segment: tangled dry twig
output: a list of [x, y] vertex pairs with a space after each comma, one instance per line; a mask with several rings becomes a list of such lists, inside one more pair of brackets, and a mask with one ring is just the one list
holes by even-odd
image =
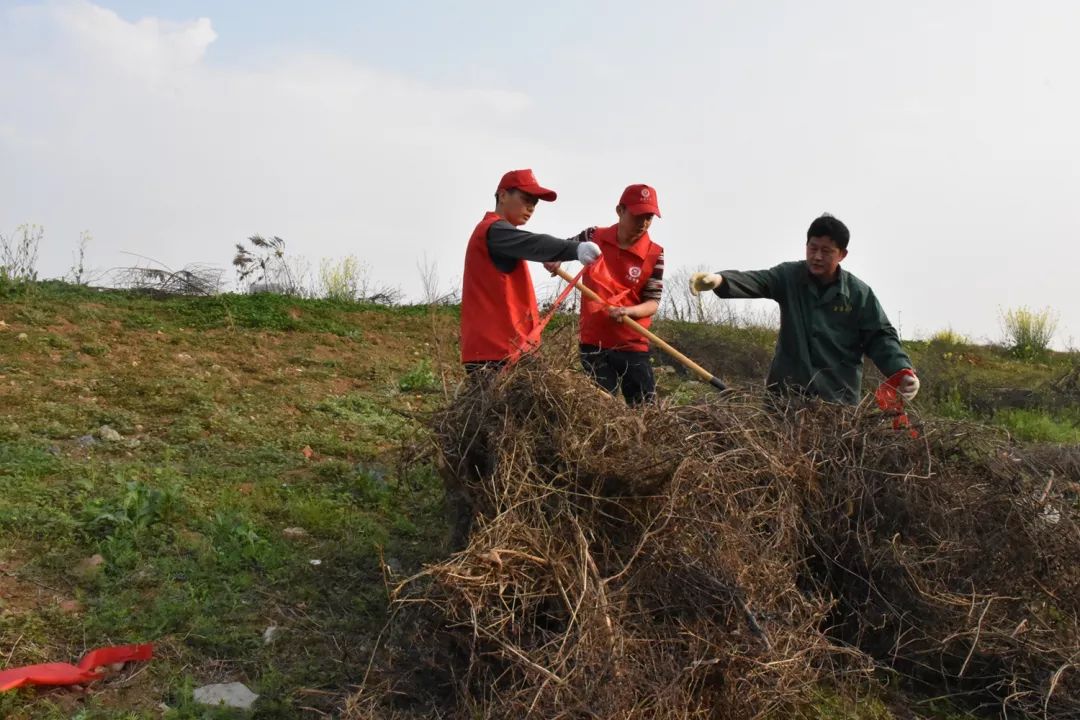
[[540, 365], [524, 367], [461, 394], [433, 423], [449, 485], [471, 496], [478, 520], [466, 548], [393, 588], [399, 639], [389, 642], [351, 707], [353, 717], [744, 718], [800, 715], [821, 686], [872, 682], [874, 668], [887, 666], [939, 693], [1060, 719], [1080, 716], [1079, 575], [1076, 511], [1045, 480], [1042, 462], [1024, 456], [986, 429], [948, 422], [927, 422], [919, 439], [894, 431], [888, 419], [867, 409], [820, 406], [783, 407], [756, 394], [733, 394], [699, 405], [628, 409], [577, 374]]

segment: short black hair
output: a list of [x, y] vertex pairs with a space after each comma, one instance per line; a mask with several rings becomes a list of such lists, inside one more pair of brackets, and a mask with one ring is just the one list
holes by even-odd
[[812, 222], [807, 232], [807, 241], [814, 237], [829, 237], [840, 250], [846, 250], [849, 243], [850, 233], [846, 225], [837, 218], [828, 213], [824, 213]]

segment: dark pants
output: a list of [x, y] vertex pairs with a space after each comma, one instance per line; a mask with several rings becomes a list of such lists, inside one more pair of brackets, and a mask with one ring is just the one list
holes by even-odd
[[[463, 475], [468, 475], [471, 482], [479, 482], [480, 469], [475, 466], [474, 458], [466, 457], [458, 459], [456, 466], [452, 467], [444, 460], [439, 463], [439, 469], [443, 482], [445, 494], [445, 504], [449, 529], [448, 549], [452, 552], [459, 552], [467, 547], [477, 511], [476, 504]], [[500, 371], [509, 364], [506, 360], [469, 362], [463, 363], [466, 374], [465, 382], [459, 389], [459, 393], [485, 392], [490, 390]]]
[[581, 344], [580, 348], [582, 365], [586, 373], [606, 390], [614, 395], [620, 388], [623, 396], [628, 404], [635, 405], [655, 400], [655, 382], [647, 351], [603, 349], [596, 346]]

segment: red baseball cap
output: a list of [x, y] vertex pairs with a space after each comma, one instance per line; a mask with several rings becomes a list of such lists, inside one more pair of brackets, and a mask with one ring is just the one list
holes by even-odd
[[626, 187], [618, 203], [625, 206], [632, 215], [651, 214], [660, 217], [657, 194], [653, 187], [643, 184], [636, 184]]
[[513, 189], [517, 189], [535, 196], [544, 201], [552, 202], [556, 200], [558, 194], [554, 191], [540, 186], [532, 170], [528, 169], [508, 171], [500, 181], [497, 191]]

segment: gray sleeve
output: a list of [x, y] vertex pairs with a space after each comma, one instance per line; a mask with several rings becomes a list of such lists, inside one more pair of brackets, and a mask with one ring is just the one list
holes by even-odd
[[579, 241], [575, 239], [562, 239], [549, 235], [529, 232], [515, 227], [505, 220], [499, 220], [489, 227], [487, 235], [488, 250], [497, 268], [506, 273], [514, 268], [518, 259], [539, 262], [576, 260]]

